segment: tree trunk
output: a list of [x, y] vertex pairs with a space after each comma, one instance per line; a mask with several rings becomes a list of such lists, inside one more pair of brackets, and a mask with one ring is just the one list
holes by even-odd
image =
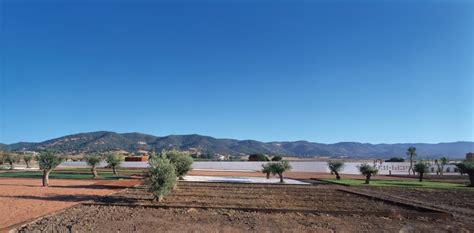
[[116, 167], [114, 166], [112, 166], [114, 176], [115, 175], [117, 175]]
[[370, 182], [370, 180], [371, 174], [367, 174], [369, 175], [366, 175], [365, 184], [369, 184]]
[[26, 164], [26, 168], [30, 168], [30, 163], [29, 162], [25, 162]]
[[92, 166], [91, 170], [93, 174], [93, 178], [97, 178], [98, 176], [96, 169], [96, 167], [94, 166]]
[[408, 175], [411, 175], [411, 173], [413, 170], [413, 161], [411, 157], [410, 160], [410, 166], [408, 171]]
[[43, 170], [43, 176], [42, 181], [43, 187], [45, 187], [49, 186], [49, 175], [50, 171], [46, 170]]
[[10, 163], [10, 170], [14, 170], [14, 164], [12, 163]]
[[185, 179], [181, 176], [180, 175], [178, 179], [180, 180], [184, 180]]
[[267, 172], [266, 175], [266, 179], [270, 179], [270, 173]]
[[474, 187], [474, 173], [470, 173], [469, 175], [471, 186]]
[[335, 172], [336, 178], [338, 180], [342, 179], [341, 178], [338, 172]]
[[282, 174], [279, 174], [280, 179], [280, 183], [284, 183], [283, 176]]
[[423, 180], [423, 174], [425, 173], [419, 173], [419, 182], [422, 182]]

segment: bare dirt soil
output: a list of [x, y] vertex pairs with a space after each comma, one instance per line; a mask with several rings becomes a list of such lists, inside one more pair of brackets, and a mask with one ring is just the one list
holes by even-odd
[[391, 200], [417, 204], [451, 213], [457, 218], [465, 222], [474, 230], [474, 188], [438, 189], [416, 188], [385, 187], [351, 187], [352, 189], [361, 191], [369, 194], [372, 196], [376, 196]]
[[[469, 225], [455, 219], [443, 219], [426, 217], [417, 209], [352, 194], [336, 190], [333, 185], [296, 186], [282, 185], [234, 184], [199, 183], [180, 182], [177, 188], [160, 203], [152, 201], [152, 197], [141, 187], [127, 189], [109, 196], [103, 197], [52, 216], [47, 217], [27, 225], [19, 230], [23, 232], [36, 232], [41, 231], [52, 232], [63, 231], [82, 232], [86, 231], [105, 232], [131, 231], [148, 232], [264, 232], [272, 231], [283, 232], [358, 232], [363, 231], [412, 232], [468, 232], [472, 230]], [[399, 214], [404, 212], [414, 213], [409, 219]], [[378, 214], [383, 211], [393, 213], [387, 216]], [[335, 214], [324, 211], [341, 211]], [[301, 210], [314, 210], [314, 212], [307, 212]]]
[[97, 198], [119, 190], [128, 187], [138, 184], [140, 180], [134, 180], [130, 179], [124, 180], [103, 180], [99, 181], [91, 180], [72, 180], [50, 179], [50, 187], [42, 187], [41, 180], [37, 179], [7, 178], [0, 178], [0, 232], [8, 230], [10, 226], [48, 214], [77, 204], [83, 201]]

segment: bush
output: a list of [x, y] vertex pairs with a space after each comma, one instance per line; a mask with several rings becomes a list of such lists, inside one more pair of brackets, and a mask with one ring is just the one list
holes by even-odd
[[429, 165], [425, 163], [421, 162], [419, 162], [414, 165], [414, 171], [418, 173], [419, 175], [419, 181], [422, 182], [424, 173], [430, 172], [429, 171]]
[[124, 160], [123, 156], [117, 155], [119, 154], [109, 153], [106, 157], [106, 161], [109, 167], [111, 167], [113, 170], [113, 174], [116, 175], [117, 175], [117, 173], [116, 168], [120, 166], [120, 165], [123, 161]]
[[62, 157], [58, 156], [52, 151], [45, 151], [40, 153], [40, 154], [37, 158], [39, 167], [43, 172], [43, 186], [48, 186], [49, 184], [49, 175], [51, 171], [55, 168], [63, 161]]
[[470, 179], [471, 186], [474, 187], [474, 162], [465, 161], [457, 164], [456, 165], [458, 168], [460, 173], [463, 174], [468, 174]]
[[275, 161], [281, 161], [283, 159], [282, 156], [275, 156], [270, 160]]
[[364, 163], [359, 166], [358, 166], [360, 173], [366, 177], [365, 182], [365, 184], [369, 184], [370, 183], [370, 179], [372, 175], [376, 175], [378, 173], [378, 169], [367, 164], [368, 163]]
[[91, 171], [93, 175], [94, 178], [98, 178], [98, 175], [96, 167], [99, 165], [102, 160], [101, 156], [99, 155], [87, 155], [89, 156], [85, 156], [84, 159], [86, 161], [87, 165], [91, 167]]
[[268, 157], [263, 154], [253, 154], [249, 155], [248, 161], [269, 161]]
[[330, 168], [331, 174], [336, 174], [336, 179], [339, 180], [340, 180], [340, 177], [339, 172], [343, 169], [344, 165], [344, 163], [340, 161], [330, 161], [327, 163], [329, 170]]
[[172, 190], [176, 183], [176, 179], [175, 168], [169, 160], [165, 158], [157, 158], [149, 161], [150, 167], [149, 171], [147, 172], [145, 180], [145, 184], [148, 186], [148, 190], [154, 195], [155, 200], [161, 201], [164, 195], [168, 194]]

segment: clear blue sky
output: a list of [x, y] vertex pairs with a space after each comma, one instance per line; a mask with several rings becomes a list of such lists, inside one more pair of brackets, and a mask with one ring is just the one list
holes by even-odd
[[101, 3], [67, 4], [62, 1], [24, 1], [2, 0], [0, 4], [1, 27], [0, 46], [1, 65], [0, 100], [0, 142], [39, 141], [74, 133], [102, 130], [122, 132], [140, 132], [158, 135], [197, 133], [222, 138], [253, 139], [266, 141], [281, 140], [304, 140], [328, 143], [343, 141], [355, 141], [372, 143], [474, 141], [474, 77], [474, 3], [469, 1], [284, 1], [280, 3], [241, 1], [181, 1], [153, 3], [149, 1], [95, 1]]

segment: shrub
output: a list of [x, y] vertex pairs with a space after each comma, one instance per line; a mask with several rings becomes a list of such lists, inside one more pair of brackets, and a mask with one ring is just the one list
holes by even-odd
[[124, 160], [123, 156], [117, 155], [119, 154], [110, 153], [108, 155], [107, 153], [106, 159], [107, 165], [113, 169], [113, 174], [116, 175], [117, 175], [117, 173], [116, 168], [120, 166], [120, 165], [123, 161]]
[[268, 157], [263, 154], [253, 154], [249, 155], [248, 161], [269, 161]]
[[471, 186], [474, 187], [474, 162], [465, 161], [457, 164], [456, 165], [458, 168], [460, 173], [463, 174], [468, 174], [470, 179]]
[[283, 174], [283, 173], [292, 169], [292, 168], [288, 161], [284, 160], [281, 161], [268, 163], [270, 164], [269, 167], [270, 171], [273, 175], [278, 174], [280, 179], [280, 183], [284, 183]]
[[97, 167], [100, 163], [102, 160], [101, 156], [99, 155], [87, 155], [89, 156], [85, 156], [84, 159], [86, 161], [87, 165], [91, 167], [91, 171], [92, 173], [94, 178], [98, 178]]
[[164, 195], [168, 194], [172, 190], [176, 183], [176, 179], [175, 168], [169, 160], [165, 158], [158, 158], [151, 160], [149, 160], [150, 168], [146, 175], [145, 183], [148, 187], [148, 189], [153, 195], [156, 200], [161, 201]]
[[45, 151], [40, 153], [40, 154], [37, 158], [39, 167], [43, 172], [43, 176], [42, 180], [43, 182], [43, 186], [48, 186], [49, 184], [49, 176], [50, 172], [60, 164], [63, 160], [63, 158], [59, 156], [55, 155], [56, 154], [52, 151]]
[[372, 175], [376, 175], [378, 173], [378, 169], [367, 164], [368, 163], [364, 163], [359, 166], [358, 166], [360, 173], [366, 177], [365, 182], [365, 184], [369, 184], [370, 183], [370, 179]]
[[425, 163], [421, 162], [419, 162], [414, 165], [414, 171], [418, 173], [419, 175], [419, 181], [422, 182], [424, 173], [430, 172], [429, 171], [429, 165]]
[[275, 161], [281, 161], [283, 159], [282, 156], [275, 156], [270, 160]]
[[330, 169], [332, 175], [334, 173], [336, 175], [336, 179], [339, 180], [341, 179], [339, 173], [343, 168], [344, 167], [344, 163], [340, 161], [329, 161], [327, 164], [329, 169]]
[[30, 163], [33, 159], [35, 157], [31, 154], [28, 154], [24, 155], [23, 159], [25, 163], [27, 168], [30, 168]]

